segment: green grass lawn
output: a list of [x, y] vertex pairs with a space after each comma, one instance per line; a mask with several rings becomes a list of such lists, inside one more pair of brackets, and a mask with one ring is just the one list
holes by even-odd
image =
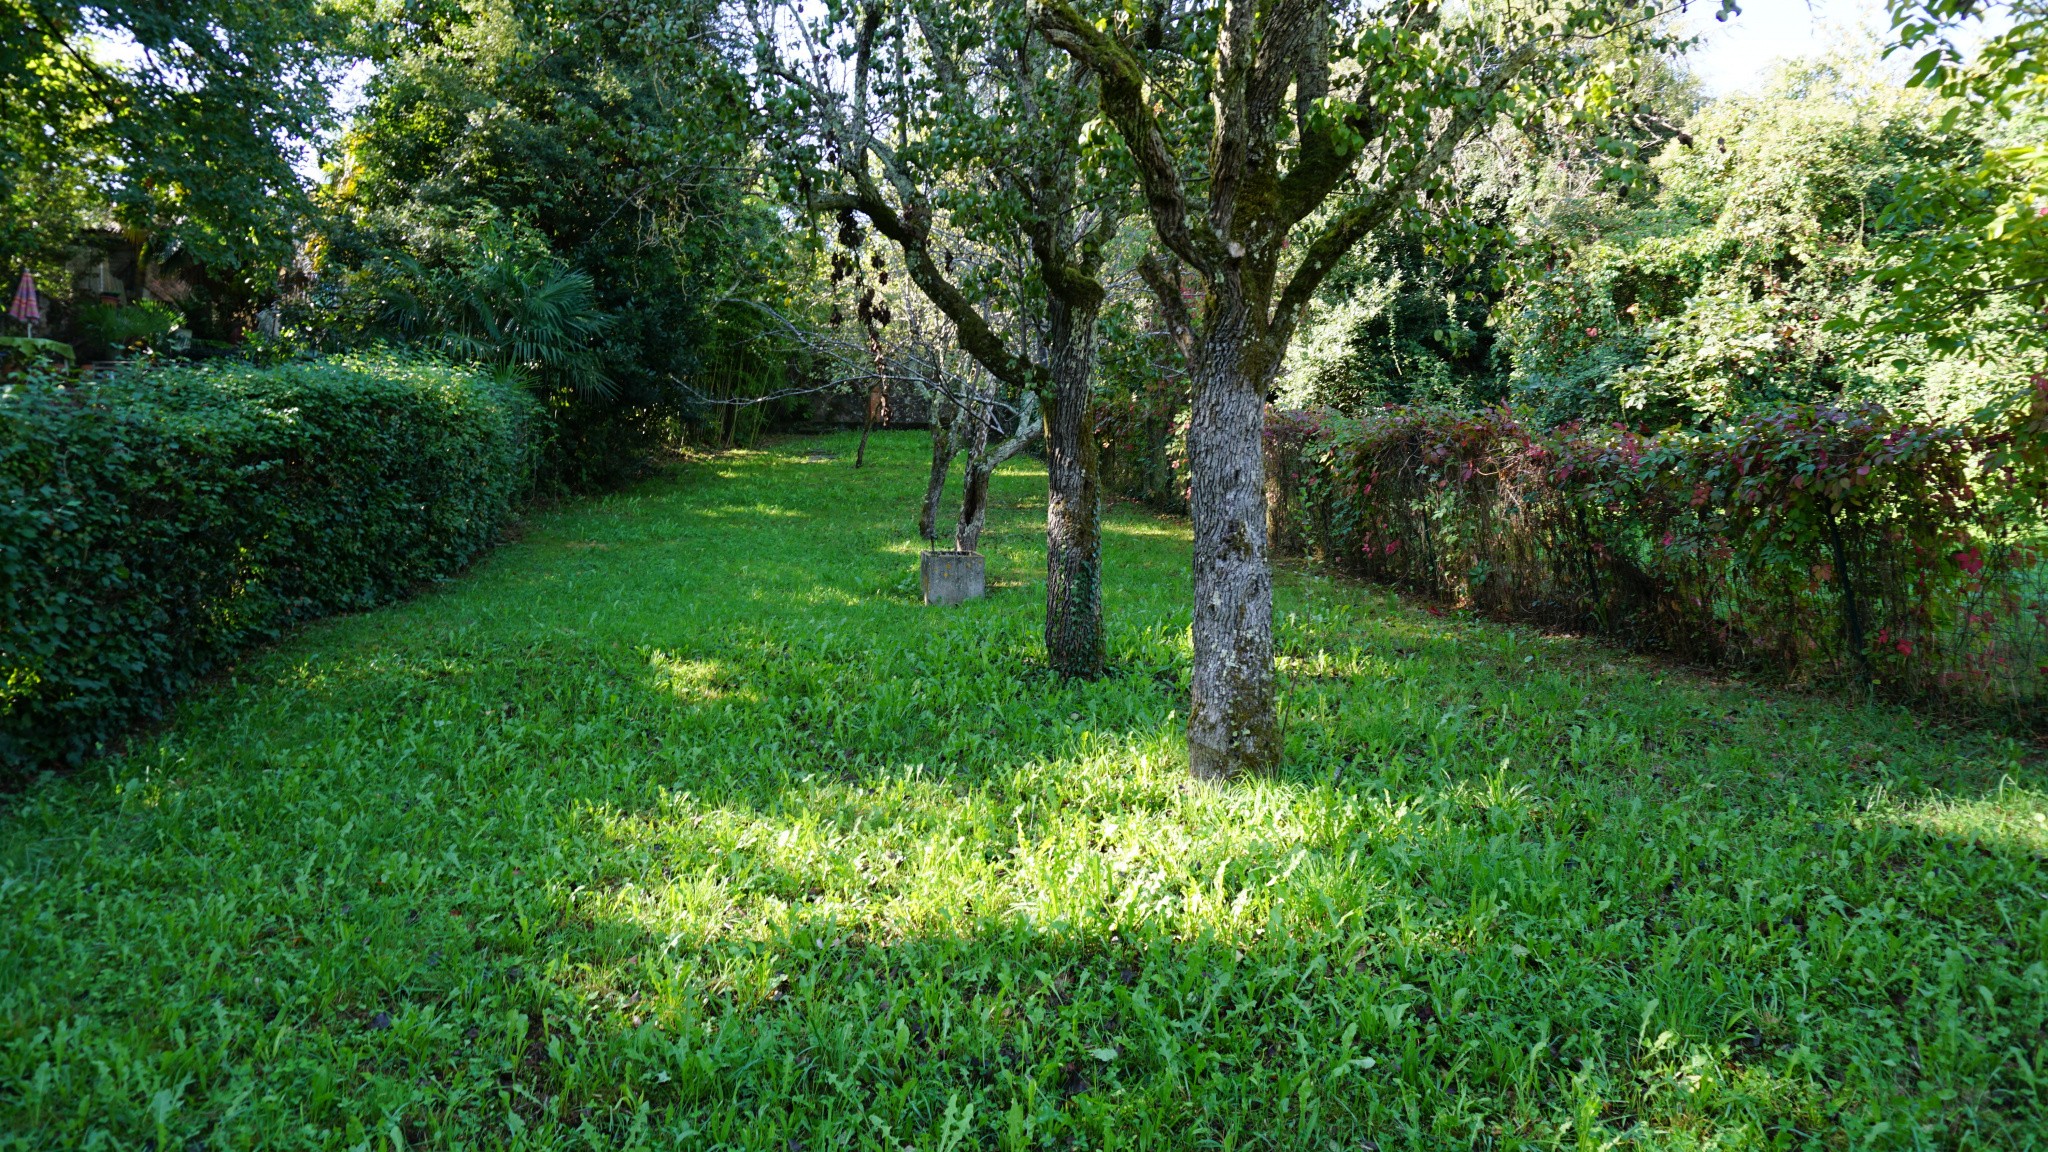
[[803, 440], [690, 465], [627, 494], [549, 512], [471, 574], [402, 606], [309, 629], [201, 694], [126, 755], [4, 801], [0, 823], [0, 1145], [9, 1148], [921, 1148], [2024, 1148], [2048, 1145], [2048, 772], [2014, 743], [1937, 728], [1905, 712], [1718, 682], [1584, 641], [1423, 611], [1372, 588], [1294, 571], [1277, 593], [1288, 763], [1283, 779], [1208, 788], [1184, 779], [1189, 534], [1183, 522], [1117, 509], [1104, 537], [1113, 678], [1062, 685], [1041, 668], [1042, 470], [1025, 460], [999, 477], [987, 540], [992, 596], [956, 610], [918, 604], [912, 531], [925, 439], [880, 434], [864, 471], [851, 468], [853, 439]]

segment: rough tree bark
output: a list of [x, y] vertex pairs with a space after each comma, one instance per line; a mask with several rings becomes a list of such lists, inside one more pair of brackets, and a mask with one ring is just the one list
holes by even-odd
[[953, 424], [958, 418], [959, 405], [953, 401], [939, 388], [933, 386], [930, 390], [930, 425], [932, 436], [932, 454], [926, 489], [920, 512], [919, 537], [936, 546], [938, 513], [943, 499], [945, 481], [958, 448], [953, 435]]
[[[1468, 89], [1443, 93], [1440, 105], [1455, 109], [1432, 130], [1433, 112], [1401, 121], [1363, 103], [1338, 116], [1317, 113], [1330, 87], [1332, 5], [1326, 0], [1225, 0], [1207, 83], [1215, 125], [1198, 167], [1206, 185], [1205, 204], [1191, 203], [1185, 165], [1160, 125], [1145, 61], [1131, 46], [1063, 0], [1035, 0], [1035, 21], [1044, 35], [1097, 77], [1101, 106], [1134, 161], [1156, 238], [1171, 256], [1200, 275], [1203, 289], [1199, 312], [1189, 313], [1177, 272], [1149, 259], [1142, 270], [1189, 364], [1193, 393], [1189, 446], [1194, 547], [1193, 667], [1189, 730], [1190, 769], [1199, 778], [1224, 778], [1277, 768], [1282, 746], [1274, 689], [1263, 445], [1264, 402], [1303, 306], [1341, 256], [1386, 221], [1432, 178], [1533, 54], [1530, 45], [1505, 53]], [[1369, 145], [1396, 132], [1410, 133], [1385, 150], [1374, 177], [1290, 254], [1289, 232], [1315, 215], [1356, 170]], [[1405, 31], [1435, 25], [1436, 5], [1416, 0], [1391, 5], [1381, 19]], [[1294, 270], [1282, 280], [1283, 258]]]
[[973, 440], [965, 470], [961, 514], [956, 530], [956, 549], [963, 551], [978, 551], [979, 539], [986, 521], [988, 487], [993, 472], [1044, 433], [1036, 394], [1026, 394], [1015, 431], [999, 444], [991, 447], [986, 442], [992, 395], [986, 395], [976, 417], [977, 432], [962, 431]]
[[1102, 294], [1052, 293], [1048, 302], [1049, 389], [1044, 403], [1048, 470], [1047, 537], [1047, 607], [1044, 632], [1048, 661], [1057, 673], [1068, 677], [1093, 678], [1103, 674], [1106, 658], [1101, 595], [1100, 485], [1092, 399], [1097, 317]]
[[[1274, 690], [1271, 624], [1272, 591], [1264, 501], [1263, 421], [1265, 374], [1246, 360], [1245, 320], [1225, 314], [1209, 323], [1192, 369], [1194, 391], [1188, 439], [1191, 474], [1199, 479], [1191, 491], [1194, 549], [1193, 662], [1189, 738], [1190, 770], [1199, 778], [1227, 778], [1247, 769], [1261, 770], [1279, 764], [1281, 751]], [[1225, 298], [1225, 308], [1242, 312], [1243, 300]]]
[[962, 500], [955, 537], [955, 549], [964, 552], [977, 552], [981, 532], [986, 518], [986, 504], [989, 479], [995, 466], [989, 459], [988, 442], [990, 408], [993, 398], [990, 388], [978, 388], [965, 400], [964, 427], [967, 461], [964, 471]]
[[[1049, 459], [1047, 624], [1048, 662], [1063, 676], [1094, 679], [1104, 668], [1100, 579], [1099, 497], [1091, 397], [1097, 318], [1104, 293], [1099, 277], [1104, 251], [1116, 228], [1114, 212], [1077, 213], [1074, 202], [1082, 181], [1078, 135], [1087, 118], [1085, 104], [1072, 100], [1073, 87], [1046, 64], [1044, 47], [1027, 44], [982, 77], [996, 86], [1009, 85], [1024, 123], [1045, 134], [1043, 145], [998, 168], [1028, 208], [1020, 227], [1029, 235], [1036, 272], [1049, 291], [1043, 363], [1015, 351], [933, 257], [932, 232], [937, 212], [926, 187], [898, 161], [897, 151], [869, 130], [868, 76], [885, 9], [878, 0], [863, 5], [852, 49], [852, 91], [844, 106], [826, 85], [784, 68], [777, 75], [808, 93], [823, 135], [834, 144], [841, 191], [811, 196], [813, 210], [856, 210], [900, 248], [910, 280], [954, 324], [958, 345], [998, 380], [1035, 396], [1046, 417], [1043, 425]], [[931, 52], [934, 79], [970, 107], [977, 87], [967, 79], [933, 13], [918, 9], [913, 18]], [[979, 541], [988, 475], [999, 461], [989, 452], [981, 470], [971, 461], [958, 544], [966, 550]], [[1041, 95], [1058, 96], [1058, 108], [1044, 108]], [[985, 28], [965, 42], [985, 41]]]

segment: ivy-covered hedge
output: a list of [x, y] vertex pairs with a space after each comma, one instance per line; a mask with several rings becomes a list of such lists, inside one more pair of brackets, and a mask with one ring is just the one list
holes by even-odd
[[466, 371], [424, 360], [371, 357], [304, 362], [269, 368], [229, 366], [143, 370], [90, 379], [37, 370], [0, 378], [0, 777], [82, 759], [128, 727], [158, 715], [170, 696], [244, 647], [305, 619], [384, 602], [469, 563], [495, 541], [528, 480], [532, 403], [514, 389]]
[[1501, 616], [1591, 630], [1709, 662], [1764, 667], [1802, 678], [1851, 675], [1898, 694], [1967, 700], [2048, 725], [2048, 379], [2036, 377], [2029, 394], [1986, 423], [1960, 429], [1913, 423], [1877, 407], [1785, 406], [1708, 431], [1676, 430], [1649, 436], [1620, 427], [1540, 427], [1507, 409], [1461, 412], [1425, 407], [1391, 407], [1354, 420], [1276, 412], [1266, 432], [1277, 540], [1300, 539], [1335, 567]]

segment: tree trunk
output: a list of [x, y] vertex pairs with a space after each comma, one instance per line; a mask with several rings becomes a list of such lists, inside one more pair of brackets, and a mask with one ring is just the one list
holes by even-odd
[[1830, 547], [1844, 612], [1847, 645], [1859, 677], [1866, 681], [1870, 678], [1869, 655], [1866, 643], [1863, 621], [1850, 569], [1849, 558], [1838, 523], [1839, 516], [1832, 511], [1827, 513], [1826, 518]]
[[1172, 418], [1174, 405], [1170, 401], [1162, 405], [1157, 397], [1148, 396], [1145, 423], [1147, 450], [1143, 488], [1147, 504], [1161, 511], [1183, 512], [1184, 508], [1173, 482], [1173, 468], [1168, 456], [1172, 438]]
[[[1189, 444], [1195, 545], [1194, 667], [1190, 733], [1190, 769], [1199, 777], [1223, 777], [1276, 766], [1282, 748], [1274, 694], [1262, 448], [1264, 398], [1302, 311], [1342, 256], [1392, 221], [1450, 160], [1461, 142], [1499, 117], [1508, 87], [1552, 44], [1565, 42], [1533, 17], [1507, 25], [1528, 37], [1496, 58], [1450, 101], [1452, 108], [1394, 114], [1379, 107], [1326, 116], [1315, 111], [1330, 88], [1330, 64], [1343, 56], [1331, 36], [1330, 4], [1225, 0], [1212, 52], [1178, 57], [1206, 75], [1213, 120], [1204, 163], [1175, 155], [1154, 83], [1177, 83], [1132, 45], [1064, 0], [1038, 0], [1031, 7], [1039, 30], [1096, 76], [1100, 109], [1116, 126], [1135, 168], [1160, 247], [1201, 274], [1206, 294], [1197, 336], [1175, 270], [1149, 257], [1139, 267], [1191, 364], [1194, 388]], [[1435, 5], [1397, 6], [1403, 28], [1435, 23]], [[1278, 279], [1290, 233], [1306, 227], [1282, 288]], [[1190, 169], [1202, 184], [1200, 218], [1190, 196]], [[1285, 104], [1294, 103], [1291, 148]], [[1360, 174], [1360, 156], [1380, 156]], [[1361, 175], [1364, 188], [1343, 187]], [[1341, 207], [1323, 211], [1342, 192]], [[1609, 30], [1625, 27], [1617, 12]]]
[[1243, 302], [1220, 293], [1193, 365], [1194, 391], [1189, 439], [1194, 553], [1193, 667], [1189, 743], [1191, 772], [1199, 778], [1221, 779], [1274, 769], [1282, 756], [1273, 677], [1271, 622], [1271, 578], [1267, 555], [1263, 443], [1263, 374], [1247, 363], [1250, 341]]
[[971, 552], [978, 550], [979, 538], [985, 524], [987, 493], [990, 476], [995, 466], [987, 447], [992, 389], [983, 389], [972, 394], [967, 401], [969, 411], [965, 414], [967, 462], [965, 468], [962, 503], [956, 530], [955, 548], [960, 551]]
[[964, 479], [964, 489], [960, 516], [956, 526], [955, 549], [964, 552], [976, 552], [986, 519], [988, 482], [993, 469], [985, 459], [973, 459], [968, 463]]
[[927, 486], [920, 514], [919, 537], [936, 547], [938, 514], [942, 503], [945, 481], [957, 449], [953, 434], [952, 421], [958, 417], [958, 405], [953, 405], [954, 412], [946, 412], [947, 400], [942, 392], [935, 388], [932, 392], [930, 411], [932, 438], [932, 455]]
[[878, 419], [886, 422], [886, 397], [881, 384], [877, 383], [871, 387], [867, 400], [865, 420], [856, 455], [855, 468], [864, 467], [864, 457], [870, 434]]
[[1048, 301], [1048, 342], [1052, 388], [1045, 400], [1045, 431], [1048, 468], [1046, 649], [1052, 669], [1066, 678], [1095, 679], [1102, 675], [1106, 658], [1101, 595], [1101, 542], [1099, 472], [1092, 400], [1096, 307], [1074, 305], [1055, 297]]

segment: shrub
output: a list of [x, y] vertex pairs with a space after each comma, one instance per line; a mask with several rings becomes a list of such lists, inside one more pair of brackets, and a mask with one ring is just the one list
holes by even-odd
[[81, 343], [90, 358], [117, 357], [126, 351], [161, 351], [169, 346], [171, 333], [183, 324], [183, 316], [170, 306], [155, 301], [141, 300], [127, 305], [86, 304], [78, 308], [76, 324], [82, 338]]
[[2048, 509], [2048, 379], [2036, 377], [2028, 397], [1991, 422], [1960, 430], [1903, 421], [1879, 406], [1785, 405], [1706, 432], [1639, 433], [1620, 427], [1539, 429], [1505, 408], [1467, 414], [1432, 408], [1389, 408], [1353, 421], [1327, 418], [1301, 451], [1299, 495], [1284, 513], [1329, 563], [1360, 575], [1416, 588], [1492, 614], [1596, 631], [1704, 661], [1771, 668], [1795, 676], [1853, 675], [1900, 694], [1940, 696], [2013, 711], [2038, 723], [2048, 686], [2048, 570], [2042, 516]]
[[40, 765], [79, 761], [128, 726], [157, 716], [171, 695], [246, 645], [314, 616], [375, 605], [465, 566], [495, 541], [526, 481], [531, 402], [514, 388], [425, 360], [361, 358], [302, 362], [264, 369], [245, 366], [141, 370], [82, 380], [33, 369], [0, 383], [0, 773], [17, 776]]

